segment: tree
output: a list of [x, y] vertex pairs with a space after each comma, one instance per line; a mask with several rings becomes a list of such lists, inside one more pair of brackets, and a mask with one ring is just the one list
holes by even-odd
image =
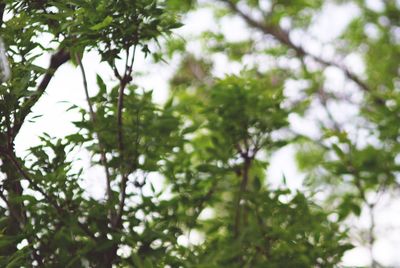
[[[349, 24], [335, 48], [340, 54], [354, 53], [365, 60], [365, 72], [353, 71], [342, 63], [319, 56], [292, 38], [291, 32], [307, 33], [314, 19], [327, 4], [322, 1], [272, 1], [266, 6], [260, 1], [237, 1], [223, 0], [210, 2], [217, 22], [223, 24], [223, 19], [237, 17], [258, 34], [240, 41], [230, 41], [223, 32], [208, 31], [193, 37], [193, 42], [203, 43], [204, 53], [197, 57], [188, 52], [184, 41], [173, 32], [182, 25], [183, 17], [203, 5], [194, 1], [100, 0], [44, 1], [7, 0], [0, 3], [2, 37], [7, 45], [7, 53], [12, 73], [11, 79], [0, 86], [0, 152], [2, 180], [0, 211], [0, 265], [6, 267], [254, 267], [335, 267], [348, 249], [352, 248], [345, 221], [352, 212], [358, 216], [365, 207], [372, 213], [369, 240], [371, 251], [375, 239], [373, 210], [376, 204], [371, 193], [397, 190], [398, 128], [393, 124], [396, 120], [399, 45], [395, 38], [399, 12], [395, 1], [386, 1], [382, 11], [373, 11], [361, 1], [354, 1], [361, 14]], [[18, 155], [15, 150], [15, 138], [31, 114], [31, 109], [43, 95], [60, 66], [71, 63], [81, 70], [87, 107], [72, 106], [68, 112], [80, 113], [81, 120], [74, 122], [77, 132], [56, 139], [44, 133], [40, 144], [32, 147], [27, 155]], [[151, 55], [156, 62], [169, 60], [180, 51], [180, 65], [170, 82], [171, 95], [163, 105], [157, 104], [152, 99], [153, 92], [139, 87], [135, 81], [135, 57]], [[300, 191], [290, 191], [284, 181], [278, 189], [271, 188], [266, 170], [272, 153], [286, 146], [296, 146], [299, 165], [309, 176], [306, 187]], [[350, 123], [337, 122], [330, 109], [330, 103], [346, 103], [354, 101], [331, 89], [324, 72], [329, 66], [341, 71], [349, 82], [351, 90], [362, 93], [361, 100], [354, 104], [358, 111]], [[106, 181], [105, 196], [100, 200], [88, 195], [81, 182], [87, 178], [72, 153], [83, 149], [91, 154], [92, 165], [102, 167]], [[112, 82], [97, 74], [97, 93], [90, 96], [83, 59], [88, 51], [96, 51], [109, 67]], [[297, 133], [290, 124], [289, 116], [295, 114], [306, 118], [315, 111], [315, 104], [320, 105], [327, 115], [319, 125], [319, 135], [315, 137]], [[239, 62], [250, 56], [255, 62], [238, 73], [217, 78], [212, 71], [217, 53], [224, 53], [231, 62]], [[286, 93], [290, 81], [303, 82], [300, 97], [293, 101]], [[366, 130], [378, 142], [359, 144], [358, 129]], [[365, 24], [374, 24], [379, 33], [378, 37], [365, 36]], [[324, 186], [327, 203], [319, 201], [313, 196], [320, 186]], [[48, 67], [37, 66], [37, 59], [46, 53], [51, 58]], [[186, 244], [180, 241], [194, 232], [201, 237]], [[258, 65], [258, 59], [272, 61], [268, 67]], [[366, 122], [364, 127], [351, 128], [353, 122]], [[152, 175], [165, 180], [165, 188], [160, 187], [160, 180], [151, 179]], [[259, 42], [259, 36], [270, 38], [268, 42]], [[289, 60], [296, 62], [296, 68], [285, 63]], [[328, 191], [342, 185], [340, 191]], [[282, 27], [286, 20], [291, 28]]]
[[[289, 144], [297, 148], [297, 158], [300, 169], [307, 174], [306, 185], [324, 194], [325, 206], [335, 210], [338, 217], [351, 226], [352, 239], [356, 244], [369, 247], [372, 267], [379, 266], [374, 253], [378, 212], [384, 208], [380, 205], [383, 197], [395, 200], [398, 190], [398, 152], [397, 148], [398, 128], [395, 123], [399, 119], [396, 110], [397, 104], [399, 45], [396, 30], [398, 26], [399, 6], [397, 1], [377, 1], [373, 3], [365, 1], [244, 1], [223, 0], [215, 1], [211, 8], [215, 13], [217, 26], [197, 36], [202, 41], [205, 61], [209, 65], [213, 65], [214, 55], [225, 56], [230, 64], [245, 62], [258, 70], [280, 68], [286, 71], [286, 93], [289, 97], [286, 103], [290, 108], [291, 116], [295, 115], [308, 125], [313, 122], [313, 134], [293, 125], [289, 129], [297, 138]], [[327, 39], [319, 38], [317, 29], [327, 13], [335, 9], [340, 9], [341, 19], [346, 19], [346, 10], [351, 10], [350, 22], [341, 31]], [[195, 60], [189, 55], [182, 66], [187, 71], [176, 76], [176, 82], [199, 80], [199, 70], [204, 69], [202, 60]], [[231, 37], [232, 33], [224, 30], [231, 23], [238, 27], [237, 20], [241, 21], [251, 34], [236, 39]], [[359, 232], [351, 219], [367, 216], [368, 228]], [[348, 113], [345, 117], [340, 113]], [[333, 71], [339, 74], [333, 76]], [[333, 79], [341, 81], [335, 83]]]

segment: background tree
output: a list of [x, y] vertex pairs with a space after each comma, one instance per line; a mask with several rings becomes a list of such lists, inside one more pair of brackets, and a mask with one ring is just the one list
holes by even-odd
[[[292, 125], [291, 130], [298, 138], [296, 142], [298, 150], [297, 159], [301, 170], [307, 173], [306, 185], [324, 193], [325, 206], [333, 208], [340, 219], [344, 219], [367, 215], [368, 228], [357, 232], [358, 227], [351, 223], [352, 236], [357, 244], [369, 247], [372, 266], [378, 266], [373, 250], [376, 239], [377, 211], [383, 198], [395, 200], [398, 189], [398, 169], [397, 152], [398, 126], [394, 123], [399, 118], [396, 112], [399, 74], [399, 53], [398, 30], [399, 3], [395, 1], [245, 1], [222, 0], [211, 3], [207, 1], [201, 2], [201, 6], [215, 11], [217, 26], [192, 39], [203, 41], [204, 56], [211, 65], [217, 55], [224, 55], [229, 64], [244, 63], [259, 70], [278, 68], [284, 68], [287, 74], [285, 95], [289, 96], [287, 104], [291, 108], [292, 116], [296, 113], [309, 122], [315, 122], [311, 133]], [[351, 9], [354, 14], [342, 31], [333, 30], [339, 33], [327, 41], [318, 36], [316, 29], [328, 12], [336, 8], [342, 10]], [[239, 38], [230, 38], [226, 26], [239, 19], [252, 34]], [[186, 81], [198, 79], [201, 62], [192, 61], [192, 66], [182, 65], [188, 71]], [[176, 81], [182, 80], [181, 71], [176, 77]], [[182, 47], [172, 43], [170, 47], [178, 49]], [[341, 80], [341, 83], [332, 83], [332, 79]], [[336, 76], [332, 77], [331, 72], [337, 72]]]

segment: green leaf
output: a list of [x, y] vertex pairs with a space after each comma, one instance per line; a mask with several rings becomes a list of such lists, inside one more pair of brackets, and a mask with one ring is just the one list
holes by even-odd
[[92, 30], [97, 31], [107, 27], [112, 23], [113, 19], [111, 16], [107, 16], [103, 21], [89, 28]]

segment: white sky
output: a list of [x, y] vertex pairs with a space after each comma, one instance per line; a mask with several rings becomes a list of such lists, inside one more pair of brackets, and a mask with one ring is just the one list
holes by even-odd
[[[46, 132], [55, 137], [63, 137], [67, 133], [72, 133], [76, 130], [70, 122], [79, 118], [75, 113], [65, 111], [70, 104], [76, 104], [86, 107], [81, 75], [79, 70], [70, 64], [65, 64], [57, 72], [46, 93], [34, 108], [32, 115], [43, 114], [43, 117], [37, 119], [35, 123], [26, 123], [17, 138], [16, 147], [19, 156], [26, 155], [26, 149], [37, 144], [39, 135]], [[387, 199], [378, 209], [378, 222], [377, 235], [378, 239], [374, 251], [376, 259], [383, 264], [400, 267], [400, 259], [397, 255], [400, 250], [400, 201], [390, 203]], [[143, 59], [143, 55], [139, 55], [135, 64], [136, 70], [148, 73], [145, 77], [134, 79], [136, 83], [147, 89], [154, 89], [154, 97], [157, 102], [161, 102], [166, 99], [168, 92], [167, 81], [177, 66], [175, 60], [169, 64], [155, 65], [150, 64], [148, 60]], [[324, 42], [331, 41], [357, 12], [355, 8], [349, 5], [345, 8], [339, 8], [329, 5], [322, 15], [317, 27], [313, 28], [313, 35], [318, 37]], [[300, 187], [304, 176], [297, 171], [294, 159], [294, 150], [290, 147], [286, 147], [276, 153], [272, 159], [268, 172], [273, 184], [277, 185], [282, 180], [282, 173], [287, 178], [289, 186], [294, 189]], [[177, 32], [183, 36], [199, 33], [206, 28], [215, 28], [212, 15], [208, 10], [201, 10], [186, 18], [186, 25]], [[88, 53], [83, 60], [87, 73], [89, 88], [90, 92], [95, 92], [96, 88], [95, 78], [96, 72], [109, 81], [111, 72], [105, 64], [99, 64], [100, 57], [94, 53]], [[104, 194], [104, 184], [102, 171], [97, 168], [89, 168], [88, 154], [82, 153], [82, 163], [87, 169], [89, 178], [85, 182], [90, 193], [95, 196], [100, 197]], [[362, 246], [348, 252], [344, 258], [344, 264], [351, 266], [369, 264], [369, 253]], [[242, 21], [237, 19], [222, 26], [223, 31], [232, 39], [240, 39], [249, 34], [245, 29]], [[325, 56], [330, 57], [332, 53], [329, 47], [322, 49], [319, 43], [298, 34], [294, 34], [293, 38], [315, 53], [323, 52]], [[240, 71], [240, 65], [228, 64], [222, 56], [216, 63], [215, 74], [219, 76]], [[303, 133], [313, 133], [313, 124], [293, 115], [290, 120], [294, 128]], [[335, 70], [331, 70], [330, 77], [331, 84], [341, 87], [344, 77]], [[189, 43], [188, 50], [199, 53], [201, 49], [197, 43]], [[360, 67], [360, 63], [355, 59], [346, 62], [356, 70]], [[342, 113], [334, 113], [339, 118], [346, 117], [348, 113], [342, 111]], [[373, 7], [379, 8], [379, 1], [369, 1]], [[366, 225], [367, 221], [364, 215], [358, 226]], [[48, 58], [42, 58], [42, 64], [47, 67]]]

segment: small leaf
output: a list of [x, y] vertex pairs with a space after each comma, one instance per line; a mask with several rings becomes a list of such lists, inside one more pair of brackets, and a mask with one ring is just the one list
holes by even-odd
[[95, 31], [100, 30], [107, 27], [108, 26], [112, 23], [113, 19], [111, 16], [107, 16], [103, 21], [91, 27], [90, 29]]

